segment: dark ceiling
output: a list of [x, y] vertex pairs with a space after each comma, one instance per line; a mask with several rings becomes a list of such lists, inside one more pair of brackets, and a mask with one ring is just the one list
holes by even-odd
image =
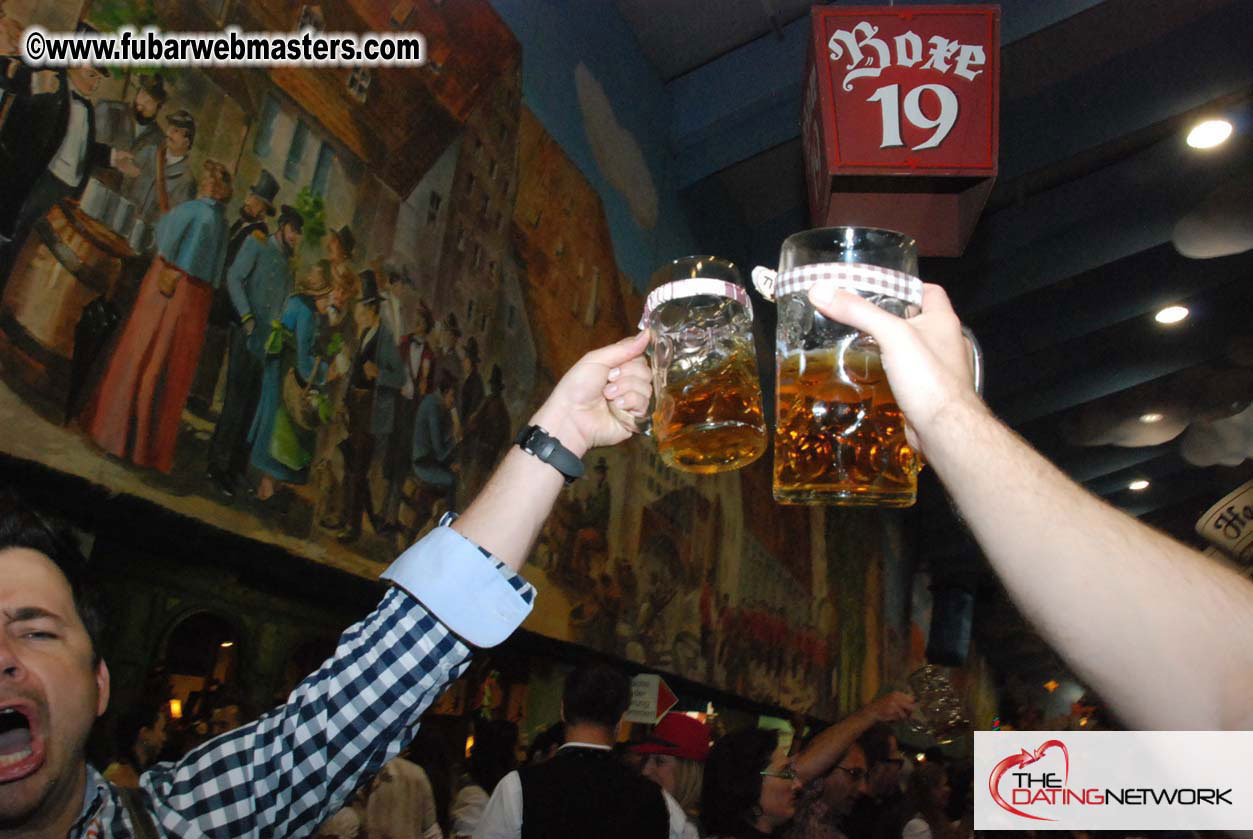
[[[1253, 399], [1253, 54], [1253, 10], [1247, 0], [1006, 0], [1002, 5], [1001, 154], [998, 183], [963, 257], [923, 260], [923, 278], [945, 285], [961, 316], [979, 336], [988, 362], [986, 400], [1007, 423], [1094, 494], [1190, 544], [1202, 546], [1192, 527], [1204, 509], [1253, 475], [1253, 422], [1204, 425], [1242, 412]], [[783, 236], [808, 226], [798, 127], [808, 17], [804, 5], [778, 0], [667, 3], [663, 17], [649, 0], [615, 0], [674, 97], [674, 170], [701, 246], [749, 265], [773, 263]], [[925, 481], [912, 518], [922, 560], [937, 578], [975, 589], [974, 638], [1005, 679], [1031, 687], [1066, 674], [1053, 653], [1024, 626], [958, 525], [934, 477]], [[1231, 141], [1203, 153], [1187, 147], [1183, 137], [1197, 118], [1220, 113], [1236, 125]], [[1185, 305], [1191, 316], [1173, 327], [1156, 324], [1153, 313], [1168, 304]], [[1224, 451], [1194, 443], [1215, 428], [1223, 429]], [[1127, 489], [1136, 478], [1151, 481], [1142, 492]], [[1163, 418], [1153, 424], [1139, 419], [1150, 412]]]

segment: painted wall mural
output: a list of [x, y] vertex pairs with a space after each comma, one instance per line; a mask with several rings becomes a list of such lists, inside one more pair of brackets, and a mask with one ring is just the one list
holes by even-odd
[[[326, 30], [418, 30], [426, 35], [432, 58], [424, 68], [181, 69], [144, 73], [88, 68], [32, 73], [0, 42], [0, 178], [0, 451], [34, 461], [369, 579], [451, 507], [465, 505], [555, 379], [585, 351], [630, 333], [641, 306], [639, 282], [622, 271], [602, 196], [523, 99], [522, 46], [486, 0], [392, 4], [347, 0], [316, 6]], [[875, 513], [833, 514], [774, 505], [766, 461], [738, 474], [696, 477], [666, 469], [646, 439], [588, 456], [588, 477], [566, 490], [544, 530], [528, 573], [542, 594], [526, 628], [762, 700], [826, 716], [876, 683], [881, 632], [865, 626], [880, 610], [883, 529]], [[50, 29], [152, 22], [167, 30], [293, 30], [313, 7], [284, 1], [5, 0], [2, 33], [36, 22]], [[621, 124], [605, 89], [581, 62], [564, 83], [576, 93], [594, 159], [634, 225], [650, 230], [674, 198], [658, 193], [642, 141]], [[630, 254], [635, 265], [683, 254]]]

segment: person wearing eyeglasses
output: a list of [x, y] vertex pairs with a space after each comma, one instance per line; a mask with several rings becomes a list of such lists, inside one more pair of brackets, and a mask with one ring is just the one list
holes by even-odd
[[908, 810], [902, 785], [902, 772], [905, 760], [897, 739], [890, 726], [880, 723], [873, 726], [862, 735], [859, 742], [865, 753], [867, 768], [867, 794], [856, 801], [844, 824], [844, 830], [848, 835], [862, 839], [895, 839], [899, 836], [902, 824], [914, 811]]
[[867, 795], [867, 758], [860, 743], [853, 743], [828, 774], [814, 781], [803, 794], [797, 817], [786, 834], [787, 839], [845, 839], [845, 822], [853, 807]]
[[[917, 705], [911, 696], [897, 692], [882, 696], [815, 736], [799, 753], [791, 756], [779, 752], [777, 731], [750, 729], [728, 734], [715, 743], [706, 759], [701, 811], [703, 823], [710, 836], [731, 839], [758, 839], [765, 837], [822, 835], [785, 832], [794, 821], [802, 829], [798, 811], [804, 807], [804, 825], [811, 824], [810, 810], [821, 797], [829, 779], [833, 786], [832, 794], [854, 795], [865, 791], [865, 758], [855, 741], [876, 722], [891, 722], [906, 718]], [[803, 789], [813, 791], [802, 798]]]

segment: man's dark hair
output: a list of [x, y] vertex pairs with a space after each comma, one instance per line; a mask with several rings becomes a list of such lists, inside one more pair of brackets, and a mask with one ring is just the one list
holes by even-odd
[[710, 835], [738, 836], [752, 820], [754, 808], [758, 806], [761, 795], [762, 781], [761, 771], [767, 768], [778, 746], [778, 731], [754, 728], [738, 731], [723, 737], [714, 743], [705, 762], [701, 800], [701, 819]]
[[437, 391], [442, 394], [449, 392], [456, 385], [457, 381], [451, 372], [446, 369], [442, 369], [439, 373], [436, 384]]
[[563, 707], [565, 720], [568, 725], [581, 722], [597, 724], [612, 729], [618, 725], [629, 704], [630, 698], [630, 681], [622, 672], [605, 665], [577, 668], [566, 680], [563, 693]]
[[891, 742], [895, 735], [890, 725], [881, 722], [873, 725], [863, 733], [857, 741], [865, 753], [868, 769], [888, 760], [891, 754]]
[[11, 492], [0, 490], [0, 551], [11, 548], [25, 548], [46, 555], [58, 568], [68, 581], [77, 613], [87, 632], [93, 652], [93, 663], [98, 664], [101, 658], [99, 641], [103, 627], [99, 609], [84, 580], [86, 560], [67, 526], [47, 519]]

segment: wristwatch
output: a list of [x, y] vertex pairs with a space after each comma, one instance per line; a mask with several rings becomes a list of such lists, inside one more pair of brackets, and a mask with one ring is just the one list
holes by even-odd
[[583, 461], [563, 446], [559, 440], [537, 425], [530, 425], [521, 429], [514, 442], [525, 452], [548, 464], [562, 474], [567, 485], [583, 476], [585, 469]]

